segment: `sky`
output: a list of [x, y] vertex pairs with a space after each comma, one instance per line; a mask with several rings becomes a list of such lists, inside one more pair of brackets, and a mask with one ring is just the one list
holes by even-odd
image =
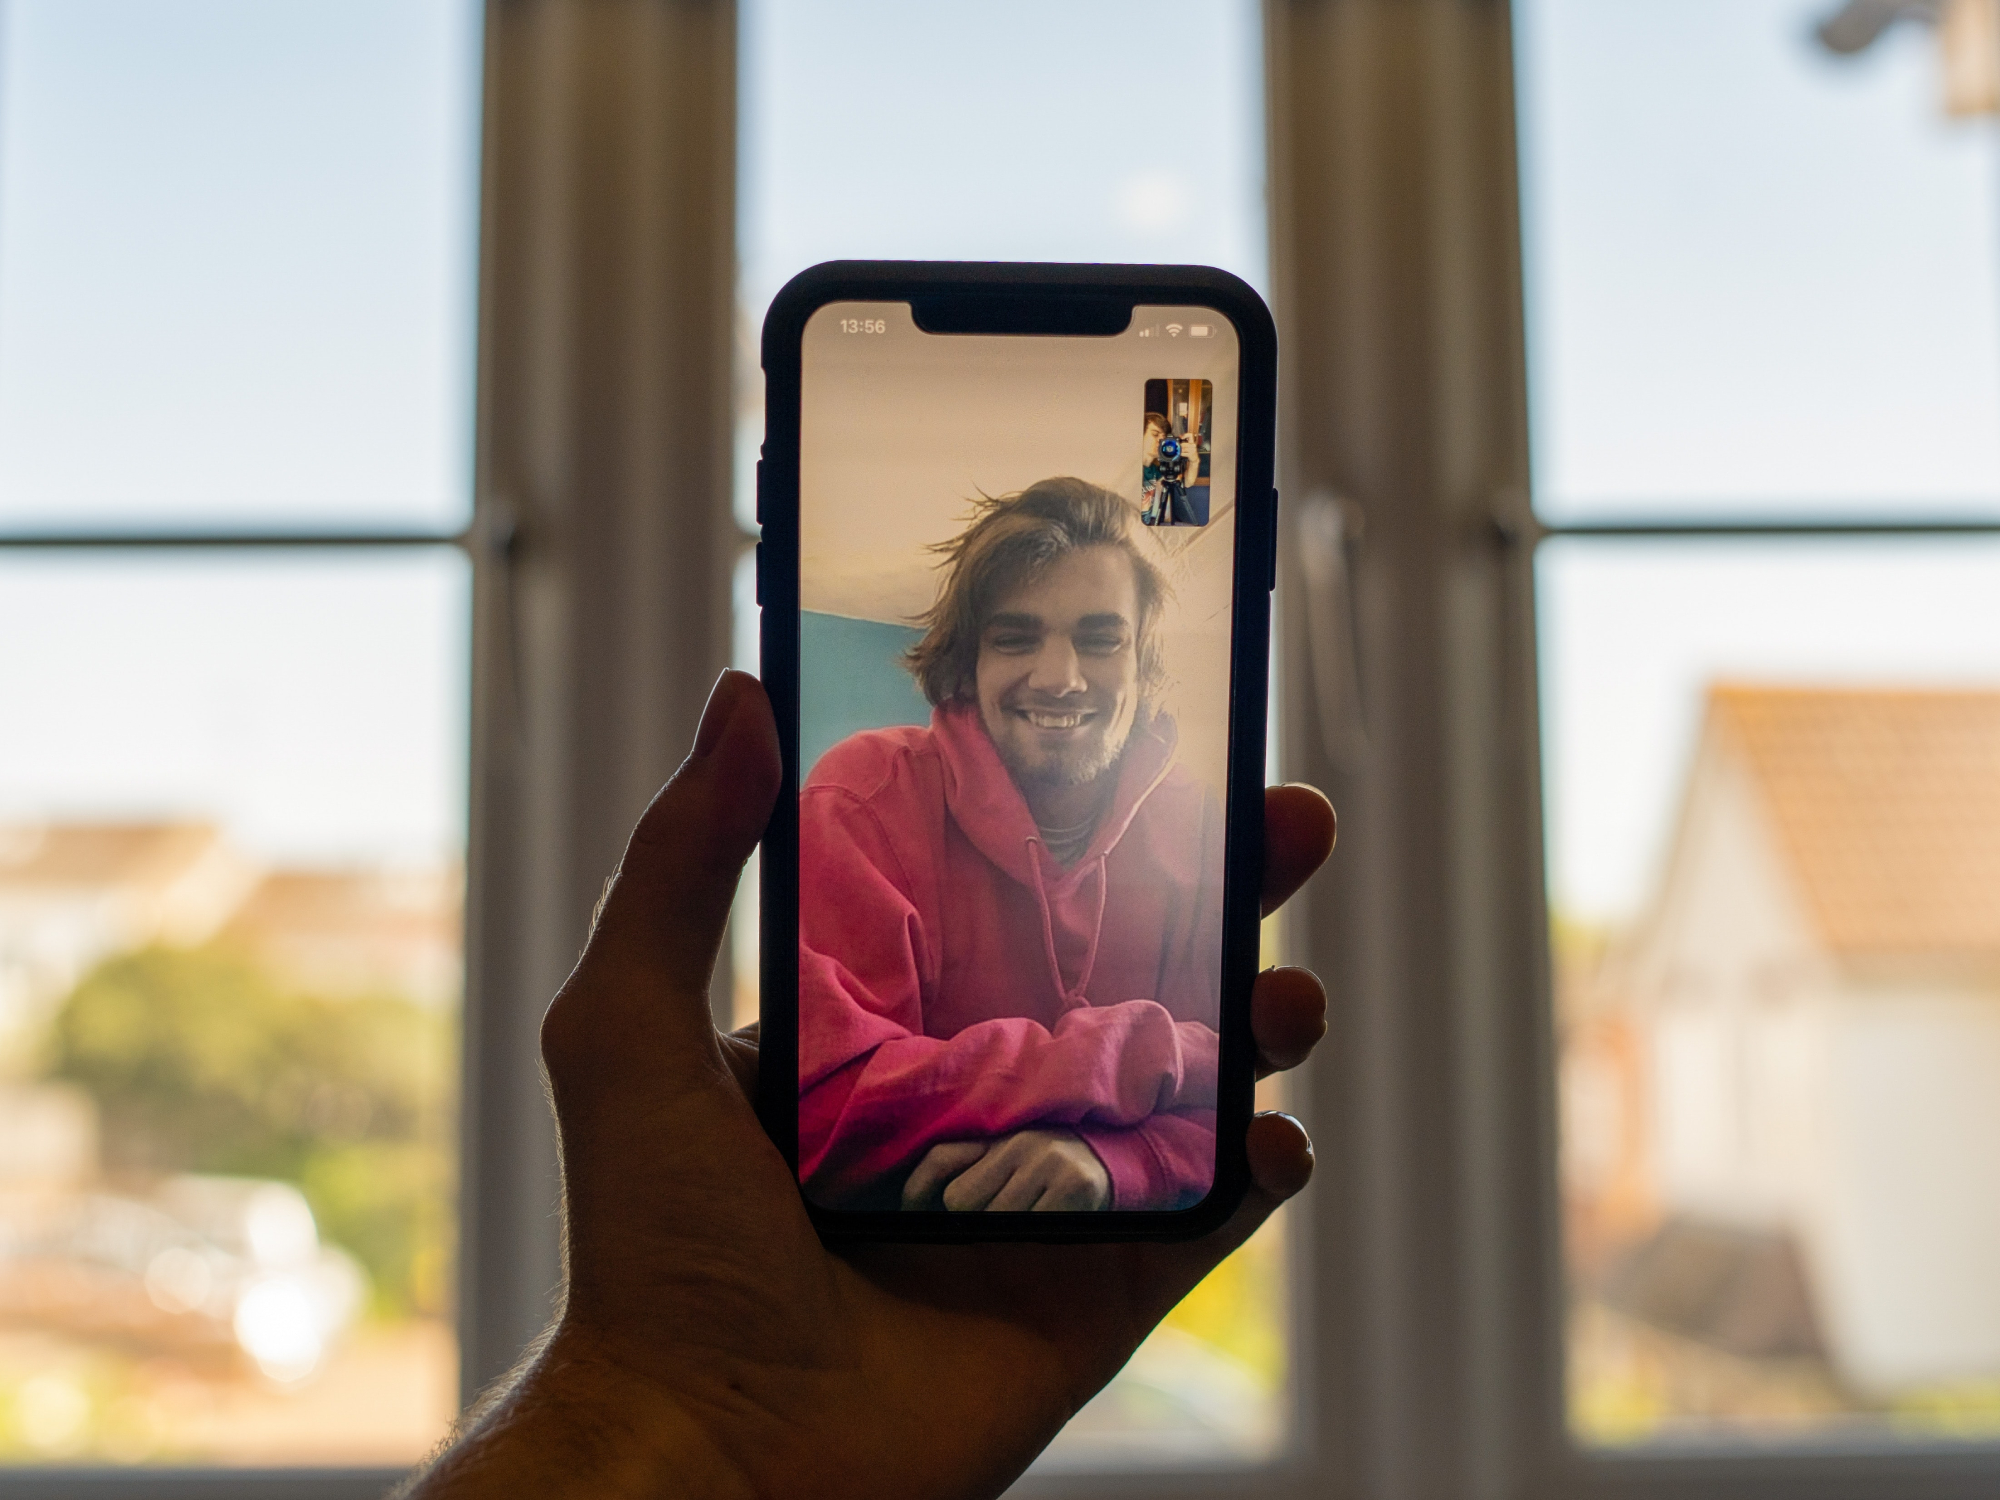
[[[455, 528], [470, 506], [478, 24], [470, 0], [9, 0], [0, 10], [0, 526], [385, 524]], [[0, 553], [0, 817], [212, 817], [262, 857], [324, 863], [425, 861], [456, 854], [464, 840], [469, 599], [457, 554], [68, 555]]]
[[[0, 11], [0, 525], [238, 521], [458, 525], [470, 501], [478, 25], [474, 0], [9, 0]], [[1992, 123], [1941, 119], [1930, 33], [1904, 26], [1859, 60], [1824, 57], [1807, 35], [1821, 4], [1795, 0], [1517, 0], [1536, 501], [1547, 515], [2000, 509], [2000, 157]], [[1246, 0], [975, 6], [744, 0], [739, 264], [746, 331], [790, 274], [831, 256], [1177, 260], [1215, 263], [1267, 284], [1258, 9]], [[423, 858], [456, 850], [463, 836], [466, 638], [462, 565], [445, 556], [287, 561], [0, 558], [0, 816], [194, 813], [222, 818], [255, 851], [295, 859]], [[1553, 899], [1570, 914], [1616, 920], [1642, 907], [1670, 822], [1708, 679], [2000, 682], [2000, 555], [1975, 544], [1714, 547], [1563, 542], [1541, 556], [1543, 693]]]
[[2000, 176], [1992, 122], [1947, 122], [1939, 107], [1934, 33], [1919, 25], [1897, 26], [1859, 58], [1831, 56], [1808, 33], [1832, 0], [1526, 0], [1517, 7], [1537, 500], [1545, 514], [1686, 510], [1960, 509], [2000, 498]]
[[476, 184], [477, 12], [464, 0], [9, 0], [0, 11], [0, 523], [70, 525], [101, 519], [382, 521], [451, 526], [468, 513], [471, 441], [472, 237]]
[[815, 0], [746, 0], [742, 7], [739, 250], [745, 311], [754, 322], [791, 274], [832, 258], [1033, 259], [1196, 262], [1229, 268], [1261, 288], [1266, 280], [1260, 25], [1256, 5], [1245, 0], [1098, 0], [1025, 0], [1005, 6], [943, 6], [918, 0], [871, 0], [864, 6], [835, 6]]
[[[1934, 34], [1905, 24], [1857, 59], [1828, 56], [1809, 37], [1828, 0], [1524, 0], [1516, 7], [1535, 503], [1547, 517], [2000, 513], [2000, 150], [1993, 121], [1947, 122], [1940, 109]], [[1545, 545], [1538, 563], [1551, 902], [1575, 919], [1617, 923], [1643, 911], [1660, 868], [1709, 681], [2000, 684], [2000, 550], [1987, 543], [1654, 544], [1576, 541]]]

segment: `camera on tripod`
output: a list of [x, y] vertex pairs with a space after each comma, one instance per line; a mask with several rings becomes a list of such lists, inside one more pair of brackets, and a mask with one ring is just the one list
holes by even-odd
[[1170, 431], [1162, 435], [1158, 444], [1159, 492], [1155, 510], [1157, 524], [1172, 524], [1178, 518], [1177, 512], [1184, 507], [1186, 490], [1182, 440]]

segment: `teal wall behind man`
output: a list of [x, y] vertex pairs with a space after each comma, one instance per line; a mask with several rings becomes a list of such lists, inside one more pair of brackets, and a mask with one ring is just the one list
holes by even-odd
[[929, 722], [931, 709], [900, 662], [901, 655], [922, 636], [919, 629], [804, 610], [801, 615], [800, 728], [800, 763], [807, 775], [825, 750], [859, 730]]

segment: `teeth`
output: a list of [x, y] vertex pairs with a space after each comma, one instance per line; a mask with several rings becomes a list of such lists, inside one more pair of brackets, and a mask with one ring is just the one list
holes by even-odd
[[1025, 715], [1031, 724], [1042, 729], [1060, 730], [1078, 727], [1084, 720], [1084, 715], [1079, 713], [1062, 715], [1024, 711]]

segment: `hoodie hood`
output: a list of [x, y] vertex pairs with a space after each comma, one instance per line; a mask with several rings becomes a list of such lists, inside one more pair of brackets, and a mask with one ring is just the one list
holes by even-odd
[[932, 728], [944, 765], [947, 809], [969, 842], [1009, 878], [1035, 892], [1046, 966], [1060, 1008], [1065, 1011], [1089, 1004], [1085, 994], [1096, 965], [1108, 897], [1107, 861], [1149, 796], [1158, 788], [1172, 766], [1177, 734], [1171, 718], [1156, 714], [1136, 723], [1117, 766], [1117, 787], [1082, 856], [1066, 869], [1049, 853], [1027, 803], [987, 733], [976, 705], [950, 704], [934, 710]]
[[1136, 728], [1115, 774], [1111, 799], [1082, 857], [1067, 869], [1056, 863], [972, 705], [938, 711], [930, 724], [861, 731], [824, 753], [800, 793], [800, 1164], [819, 1202], [838, 1202], [886, 1182], [890, 1205], [900, 1179], [935, 1141], [993, 1137], [1037, 1124], [1075, 1128], [1107, 1166], [1118, 1208], [1193, 1202], [1212, 1182], [1223, 875], [1223, 809], [1213, 792], [1176, 761], [1173, 724], [1157, 717]]
[[1099, 863], [1119, 844], [1142, 806], [1173, 766], [1178, 733], [1172, 717], [1159, 713], [1136, 721], [1115, 772], [1117, 787], [1082, 856], [1067, 869], [1047, 853], [1032, 812], [988, 734], [975, 704], [953, 703], [934, 709], [931, 727], [944, 765], [946, 801], [951, 815], [970, 842], [1007, 875], [1021, 885], [1060, 891], [1079, 883], [1090, 867]]

